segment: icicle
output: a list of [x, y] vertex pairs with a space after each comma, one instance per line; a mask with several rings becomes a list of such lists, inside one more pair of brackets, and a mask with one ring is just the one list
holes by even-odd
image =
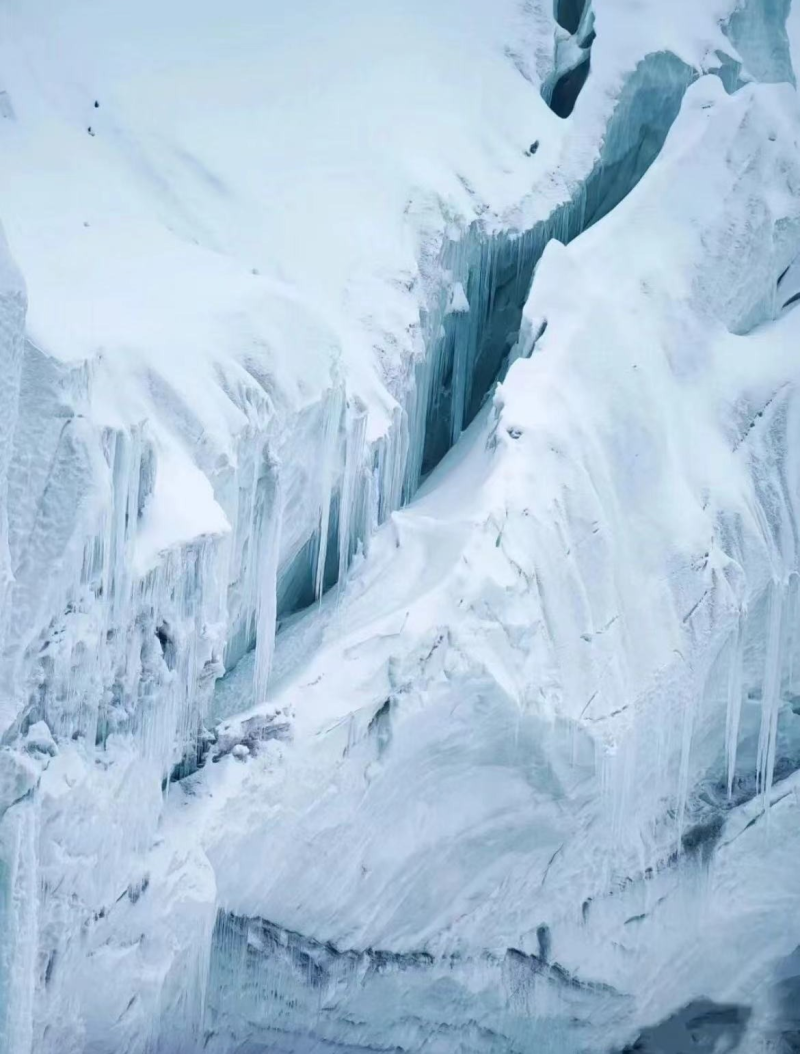
[[113, 450], [113, 515], [114, 519], [112, 532], [111, 579], [113, 600], [112, 621], [116, 626], [127, 622], [126, 613], [131, 597], [132, 582], [131, 573], [138, 509], [139, 474], [141, 450], [140, 438], [135, 430], [131, 435], [123, 432], [116, 432]]
[[689, 791], [689, 785], [691, 750], [693, 739], [697, 699], [700, 694], [699, 687], [690, 681], [688, 688], [684, 689], [685, 697], [682, 702], [681, 710], [683, 714], [683, 721], [677, 803], [677, 839], [680, 846], [683, 833]]
[[327, 555], [331, 502], [335, 464], [338, 447], [337, 440], [340, 428], [343, 405], [343, 390], [337, 386], [331, 392], [325, 404], [323, 431], [323, 458], [321, 474], [321, 492], [318, 553], [315, 579], [314, 596], [316, 600], [320, 600], [324, 589], [324, 580]]
[[731, 800], [735, 773], [742, 700], [743, 623], [744, 614], [740, 612], [731, 640], [731, 652], [728, 680], [726, 725], [727, 787], [728, 800]]
[[392, 423], [389, 429], [379, 457], [378, 502], [378, 522], [382, 523], [395, 510], [400, 507], [403, 491], [403, 485], [409, 440], [406, 414], [398, 405], [393, 410]]
[[452, 380], [451, 415], [451, 445], [457, 441], [462, 431], [466, 401], [467, 381], [469, 366], [469, 332], [474, 324], [471, 316], [467, 316], [467, 320], [465, 324], [459, 319], [454, 326], [454, 334]]
[[347, 428], [344, 475], [341, 492], [339, 514], [339, 571], [338, 583], [341, 590], [353, 550], [354, 520], [354, 506], [358, 496], [358, 483], [364, 460], [365, 443], [367, 420], [367, 409], [360, 401], [354, 404]]
[[765, 810], [769, 805], [769, 794], [773, 781], [781, 682], [784, 587], [783, 582], [774, 579], [770, 589], [768, 623], [762, 698], [762, 716], [758, 747], [757, 774], [757, 788], [763, 796]]
[[800, 623], [800, 576], [796, 571], [792, 571], [790, 575], [787, 590], [788, 595], [787, 608], [788, 629], [787, 650], [787, 685], [789, 693], [793, 695], [797, 694], [796, 678], [797, 674], [796, 666], [797, 662], [798, 630]]
[[283, 510], [279, 468], [276, 462], [267, 455], [266, 471], [260, 481], [257, 512], [256, 535], [258, 542], [258, 577], [256, 651], [254, 667], [254, 691], [256, 703], [265, 701], [274, 651], [277, 611], [277, 583], [280, 543], [280, 528]]

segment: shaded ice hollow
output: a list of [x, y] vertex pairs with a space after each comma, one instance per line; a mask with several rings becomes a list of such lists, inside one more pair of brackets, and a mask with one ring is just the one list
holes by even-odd
[[8, 246], [0, 246], [0, 719], [0, 1049], [5, 1054], [254, 1054], [261, 1051], [597, 1052], [702, 1050], [783, 1054], [796, 1049], [800, 757], [798, 283], [800, 251], [800, 112], [795, 87], [800, 17], [787, 0], [527, 0], [282, 5], [235, 0], [229, 4], [31, 0], [0, 7], [2, 196]]

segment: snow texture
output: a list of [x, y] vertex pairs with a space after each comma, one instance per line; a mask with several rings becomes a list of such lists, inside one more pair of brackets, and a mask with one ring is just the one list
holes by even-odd
[[10, 0], [0, 6], [0, 198], [8, 245], [0, 245], [0, 1044], [1, 1054], [252, 1054], [259, 1051], [559, 1052], [726, 1050], [786, 1054], [797, 1041], [800, 826], [800, 360], [800, 113], [794, 75], [800, 53], [800, 14], [785, 0], [387, 0], [344, 4], [193, 0]]

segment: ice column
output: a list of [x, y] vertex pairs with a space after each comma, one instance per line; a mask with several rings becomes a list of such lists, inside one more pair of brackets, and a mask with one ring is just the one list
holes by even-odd
[[332, 492], [337, 450], [338, 446], [337, 442], [341, 421], [344, 399], [343, 389], [338, 385], [330, 393], [325, 402], [323, 428], [323, 448], [322, 452], [319, 545], [315, 579], [314, 595], [317, 600], [321, 598], [323, 592], [329, 530]]
[[354, 542], [359, 526], [356, 516], [356, 503], [361, 495], [360, 478], [364, 463], [365, 444], [367, 420], [367, 409], [360, 401], [356, 401], [348, 406], [348, 414], [344, 477], [341, 492], [339, 514], [339, 587], [343, 584], [354, 546]]

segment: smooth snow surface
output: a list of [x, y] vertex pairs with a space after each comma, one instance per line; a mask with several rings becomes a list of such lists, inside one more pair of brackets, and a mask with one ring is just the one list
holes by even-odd
[[785, 0], [355, 0], [284, 5], [268, 0], [0, 0], [0, 209], [7, 239], [0, 260], [0, 1053], [16, 1054], [231, 1054], [384, 1051], [437, 1054], [611, 1054], [622, 1049], [787, 1054], [800, 1042], [800, 638], [800, 311], [800, 116], [794, 72], [800, 59], [800, 14]]

